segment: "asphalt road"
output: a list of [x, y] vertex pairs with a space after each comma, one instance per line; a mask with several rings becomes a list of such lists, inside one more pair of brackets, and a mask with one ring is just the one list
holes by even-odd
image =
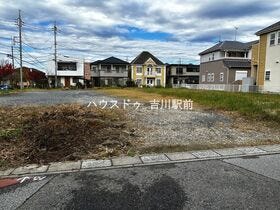
[[84, 104], [88, 104], [93, 101], [98, 104], [102, 100], [108, 101], [115, 100], [111, 97], [108, 97], [97, 92], [93, 90], [64, 90], [66, 91], [60, 90], [49, 90], [51, 91], [25, 92], [19, 93], [2, 96], [0, 98], [0, 106], [8, 106], [37, 105], [49, 105], [64, 104], [75, 103]]
[[0, 209], [116, 209], [226, 209], [280, 209], [280, 155], [270, 155], [257, 157], [229, 159], [224, 161], [220, 160], [213, 160], [149, 166], [92, 171], [54, 175], [48, 177], [41, 181], [32, 181], [5, 188], [0, 191]]

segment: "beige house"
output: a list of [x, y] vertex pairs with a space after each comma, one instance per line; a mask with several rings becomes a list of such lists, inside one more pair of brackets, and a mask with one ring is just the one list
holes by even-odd
[[151, 52], [144, 51], [138, 55], [131, 63], [131, 79], [139, 86], [143, 86], [143, 85], [152, 87], [157, 86], [161, 86], [165, 87], [166, 83], [166, 65], [161, 61], [150, 53]]
[[280, 21], [276, 23], [261, 30], [256, 33], [260, 38], [259, 43], [253, 46], [252, 59], [252, 75], [256, 76], [256, 81], [257, 85], [265, 91], [272, 92], [280, 92]]

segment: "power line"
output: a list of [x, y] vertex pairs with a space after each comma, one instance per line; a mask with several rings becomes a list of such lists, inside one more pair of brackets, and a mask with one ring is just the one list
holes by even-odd
[[33, 59], [34, 59], [35, 62], [44, 67], [45, 67], [44, 64], [43, 65], [41, 61], [40, 61], [35, 57], [30, 54], [26, 51], [24, 49], [24, 52], [28, 55]]
[[52, 48], [50, 47], [42, 48], [38, 48], [31, 45], [25, 42], [22, 43], [27, 46], [36, 50], [47, 50]]

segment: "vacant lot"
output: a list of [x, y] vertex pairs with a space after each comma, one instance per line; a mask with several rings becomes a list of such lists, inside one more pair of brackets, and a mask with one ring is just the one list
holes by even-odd
[[227, 111], [233, 112], [249, 119], [255, 120], [259, 120], [276, 123], [280, 126], [280, 95], [265, 94], [251, 93], [234, 93], [218, 91], [193, 90], [185, 89], [163, 88], [144, 88], [140, 89], [132, 88], [128, 88], [126, 89], [110, 89], [100, 90], [103, 92], [111, 95], [129, 98], [131, 99], [140, 100], [148, 102], [154, 99], [162, 98], [166, 98], [189, 99], [193, 100], [196, 108], [203, 108], [204, 110]]
[[[279, 115], [274, 114], [279, 112], [279, 96], [275, 95], [245, 94], [239, 93], [240, 94], [209, 91], [191, 91], [184, 89], [163, 89], [151, 88], [141, 89], [107, 89], [99, 90], [103, 93], [139, 101], [144, 103], [140, 110], [134, 111], [131, 109], [128, 113], [129, 117], [137, 124], [140, 138], [143, 143], [139, 151], [144, 152], [177, 151], [241, 146], [252, 145], [276, 143], [280, 143]], [[194, 111], [173, 110], [173, 109], [151, 110], [149, 101], [158, 100], [164, 98], [175, 98], [192, 99], [194, 102]], [[253, 110], [244, 115], [245, 110], [249, 109], [251, 106]], [[240, 103], [244, 101], [244, 106]]]
[[[187, 95], [189, 90], [151, 89], [100, 89], [102, 90], [72, 91], [56, 91], [26, 92], [2, 96], [0, 98], [0, 168], [22, 165], [28, 163], [42, 163], [90, 158], [97, 159], [107, 157], [140, 153], [178, 151], [239, 146], [280, 143], [280, 132], [278, 118], [274, 113], [279, 113], [277, 106], [279, 96], [269, 95], [253, 95], [254, 99], [251, 103], [248, 95], [234, 94], [229, 96], [233, 102], [239, 100], [248, 102], [244, 109], [249, 106], [255, 107], [256, 111], [243, 117], [242, 110], [237, 105], [230, 109], [231, 103], [216, 100], [230, 100], [224, 97], [229, 93], [219, 93], [213, 92], [213, 97], [205, 96], [207, 92], [190, 92], [195, 96]], [[193, 111], [186, 111], [171, 109], [151, 110], [149, 101], [171, 98], [184, 98], [191, 99], [195, 102]], [[93, 106], [87, 107], [88, 103], [92, 101], [109, 100], [117, 100], [122, 103], [124, 98], [143, 103], [137, 111], [132, 105], [125, 109], [100, 109]], [[211, 103], [207, 105], [206, 100]]]
[[122, 111], [120, 110], [111, 111], [77, 105], [61, 105], [57, 106], [47, 106], [41, 107], [37, 106], [23, 107], [4, 107], [0, 108], [0, 169], [3, 168], [21, 165], [29, 163], [47, 163], [55, 161], [62, 161], [95, 158], [97, 159], [112, 156], [117, 156], [121, 154], [126, 154], [136, 141], [132, 141], [132, 137], [134, 132]]

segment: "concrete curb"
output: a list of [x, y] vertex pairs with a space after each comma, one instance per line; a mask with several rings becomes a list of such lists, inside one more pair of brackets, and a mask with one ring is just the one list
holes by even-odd
[[151, 154], [143, 155], [132, 157], [118, 157], [109, 159], [101, 160], [95, 160], [91, 159], [72, 162], [59, 162], [51, 163], [47, 165], [41, 165], [33, 164], [16, 168], [8, 169], [4, 171], [0, 171], [0, 178], [6, 178], [28, 176], [35, 176], [50, 175], [54, 174], [75, 172], [84, 171], [104, 170], [121, 168], [138, 167], [178, 163], [199, 161], [212, 160], [218, 160], [249, 157], [276, 154], [280, 154], [280, 144], [278, 145], [263, 145], [251, 147], [242, 147], [222, 149], [204, 150], [199, 151], [181, 152], [172, 153], [156, 154]]

